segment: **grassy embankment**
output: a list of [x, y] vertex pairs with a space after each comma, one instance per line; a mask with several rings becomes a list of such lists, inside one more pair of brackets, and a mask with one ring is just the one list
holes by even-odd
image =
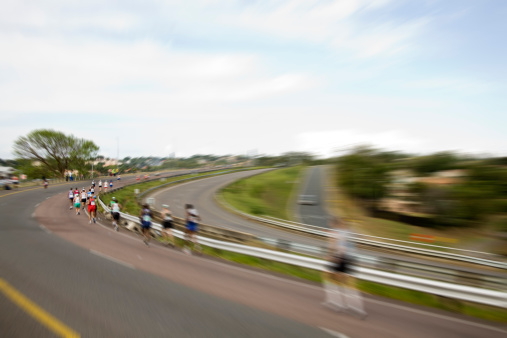
[[272, 171], [259, 175], [239, 180], [224, 188], [221, 192], [222, 197], [233, 207], [241, 211], [249, 214], [270, 216], [282, 219], [290, 219], [288, 206], [288, 202], [299, 178], [303, 167], [291, 167]]
[[[222, 190], [221, 197], [233, 207], [246, 213], [266, 215], [289, 220], [287, 213], [287, 206], [289, 199], [301, 172], [301, 168], [289, 168], [275, 171], [249, 178], [233, 183]], [[421, 292], [364, 281], [357, 281], [358, 288], [367, 293], [391, 298], [419, 305], [427, 306], [495, 321], [507, 323], [507, 310], [460, 301], [456, 301]], [[312, 270], [236, 254], [221, 252], [223, 258], [245, 264], [301, 278], [320, 283], [322, 281], [320, 272]], [[349, 201], [339, 199], [334, 202], [340, 202], [339, 214], [354, 219], [361, 211]], [[409, 231], [401, 224], [397, 224], [395, 230], [403, 236]], [[385, 227], [392, 226], [391, 221], [386, 221]], [[351, 206], [350, 211], [345, 206]]]

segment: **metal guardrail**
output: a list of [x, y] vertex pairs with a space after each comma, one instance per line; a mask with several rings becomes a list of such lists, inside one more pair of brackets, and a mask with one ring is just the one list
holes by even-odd
[[[504, 308], [507, 308], [507, 292], [490, 290], [474, 287], [459, 285], [452, 283], [443, 282], [408, 276], [361, 267], [355, 267], [353, 273], [355, 277], [364, 280], [428, 293], [444, 297], [451, 298]], [[267, 249], [252, 247], [244, 245], [216, 240], [200, 236], [197, 237], [200, 244], [214, 248], [266, 259], [283, 263], [313, 269], [319, 271], [326, 271], [326, 261], [319, 259], [296, 255]], [[121, 213], [121, 217], [136, 224], [140, 224], [139, 217]], [[177, 230], [173, 230], [173, 235], [179, 238], [184, 238], [184, 232]], [[160, 224], [154, 223], [152, 226], [155, 231], [161, 232], [163, 228]], [[110, 212], [110, 209], [98, 198], [99, 203], [106, 212]]]
[[[433, 247], [439, 246], [422, 243], [414, 243], [406, 241], [384, 238], [373, 236], [358, 234], [354, 234], [351, 239], [358, 244], [386, 249], [393, 250], [446, 259], [470, 263], [502, 269], [507, 269], [507, 262], [457, 254], [403, 245], [392, 243], [388, 243], [367, 239], [367, 237], [379, 239], [394, 242], [408, 243], [418, 245]], [[327, 238], [329, 235], [328, 231], [316, 226], [300, 223], [276, 219], [270, 219], [256, 216], [242, 212], [234, 208], [221, 198], [219, 202], [223, 204], [230, 210], [235, 213], [240, 215], [245, 218], [287, 229]], [[439, 247], [458, 251], [471, 252], [492, 257], [499, 257], [494, 254], [468, 250], [444, 247]]]
[[[459, 284], [496, 290], [507, 290], [507, 279], [505, 275], [492, 273], [487, 271], [474, 271], [463, 267], [457, 266], [443, 268], [434, 264], [428, 263], [424, 264], [407, 260], [404, 256], [400, 257], [379, 257], [367, 254], [357, 254], [356, 261], [359, 266], [384, 271], [423, 278], [428, 278], [444, 282], [458, 282]], [[262, 242], [273, 248], [297, 254], [305, 254], [313, 256], [317, 258], [325, 256], [327, 252], [327, 247], [315, 247], [288, 241], [282, 239], [262, 238], [227, 228], [200, 223], [200, 233], [204, 236], [229, 242], [257, 246], [257, 243]], [[230, 171], [226, 170], [208, 175], [191, 177], [170, 182], [154, 187], [145, 191], [138, 196], [138, 202], [139, 197], [162, 187], [190, 180], [211, 176]], [[175, 217], [175, 226], [184, 227], [184, 220]], [[187, 172], [169, 176], [172, 177], [181, 176], [189, 173]], [[117, 188], [107, 193], [112, 193], [118, 189], [123, 188]], [[201, 174], [210, 170], [200, 170]], [[154, 216], [157, 216], [158, 212], [154, 210]], [[299, 224], [295, 222], [288, 223]], [[153, 179], [147, 181], [153, 181]]]

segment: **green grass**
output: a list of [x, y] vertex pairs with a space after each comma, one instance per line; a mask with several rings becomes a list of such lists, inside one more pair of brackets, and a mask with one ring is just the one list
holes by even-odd
[[357, 283], [358, 289], [370, 294], [381, 296], [398, 300], [418, 305], [430, 307], [483, 319], [503, 323], [507, 323], [507, 309], [500, 308], [447, 298], [418, 291], [400, 288], [371, 282], [359, 280]]
[[292, 168], [279, 169], [237, 181], [226, 187], [220, 193], [221, 197], [234, 208], [249, 214], [270, 216], [283, 219], [288, 219], [287, 203], [295, 186], [295, 182], [299, 179], [302, 167], [290, 167]]

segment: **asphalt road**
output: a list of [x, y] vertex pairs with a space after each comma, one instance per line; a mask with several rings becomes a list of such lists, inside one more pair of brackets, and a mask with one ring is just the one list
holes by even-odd
[[[191, 266], [195, 259], [179, 252], [153, 247], [146, 247], [140, 239], [111, 231], [104, 227], [89, 224], [86, 215], [77, 216], [68, 208], [67, 191], [72, 184], [64, 184], [45, 190], [43, 188], [1, 196], [0, 211], [2, 217], [0, 243], [0, 278], [26, 297], [32, 302], [82, 336], [95, 337], [237, 337], [241, 336], [292, 337], [330, 337], [321, 329], [219, 297], [171, 280], [167, 275], [185, 276], [184, 269], [190, 270], [184, 280], [191, 284], [201, 284], [200, 274], [217, 274], [206, 264]], [[9, 333], [9, 337], [55, 336], [46, 321], [35, 318], [9, 299], [5, 293], [0, 295], [0, 332]]]
[[316, 197], [316, 205], [305, 205], [297, 204], [295, 210], [300, 222], [306, 224], [317, 226], [324, 228], [328, 228], [328, 214], [324, 207], [325, 199], [323, 190], [324, 184], [324, 169], [320, 166], [308, 168], [298, 196], [305, 195], [311, 195]]
[[[97, 337], [309, 337], [330, 337], [329, 330], [353, 337], [503, 337], [507, 331], [499, 325], [439, 311], [410, 306], [375, 297], [367, 297], [365, 301], [369, 316], [364, 322], [348, 314], [335, 313], [321, 306], [323, 292], [320, 286], [223, 263], [204, 257], [188, 256], [178, 251], [155, 245], [146, 247], [136, 235], [124, 231], [114, 232], [108, 223], [89, 224], [83, 215], [77, 216], [69, 209], [66, 193], [71, 184], [0, 196], [0, 213], [2, 217], [0, 228], [0, 277], [48, 313], [82, 336]], [[7, 297], [3, 290], [0, 294], [0, 332], [12, 337], [54, 336], [44, 320], [36, 319]]]
[[161, 204], [168, 204], [171, 210], [175, 216], [185, 218], [185, 212], [184, 206], [188, 203], [193, 204], [197, 209], [202, 219], [202, 223], [226, 228], [238, 231], [249, 233], [259, 237], [278, 239], [307, 245], [320, 246], [324, 244], [322, 240], [317, 239], [296, 233], [292, 233], [245, 219], [226, 211], [216, 202], [215, 197], [216, 191], [236, 180], [258, 174], [264, 172], [265, 168], [260, 170], [245, 171], [193, 181], [175, 186], [165, 189], [156, 191], [148, 196], [155, 198], [155, 209], [161, 210]]

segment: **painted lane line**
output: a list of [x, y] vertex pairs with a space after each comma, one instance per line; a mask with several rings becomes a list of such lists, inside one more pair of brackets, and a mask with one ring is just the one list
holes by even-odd
[[80, 337], [80, 335], [57, 319], [26, 297], [5, 281], [0, 278], [0, 290], [14, 303], [26, 312], [40, 323], [58, 336], [75, 338], [76, 337]]
[[334, 337], [341, 338], [349, 338], [349, 337], [341, 333], [328, 329], [327, 329], [323, 327], [320, 327], [318, 328], [324, 331], [330, 335]]
[[37, 203], [35, 206], [36, 209], [40, 204], [41, 203]]
[[39, 224], [39, 225], [46, 233], [51, 234], [53, 233], [47, 228], [43, 225], [41, 224]]
[[135, 270], [135, 268], [134, 266], [130, 264], [117, 259], [99, 252], [94, 250], [91, 250], [90, 248], [90, 253], [101, 257], [116, 263], [124, 266]]

